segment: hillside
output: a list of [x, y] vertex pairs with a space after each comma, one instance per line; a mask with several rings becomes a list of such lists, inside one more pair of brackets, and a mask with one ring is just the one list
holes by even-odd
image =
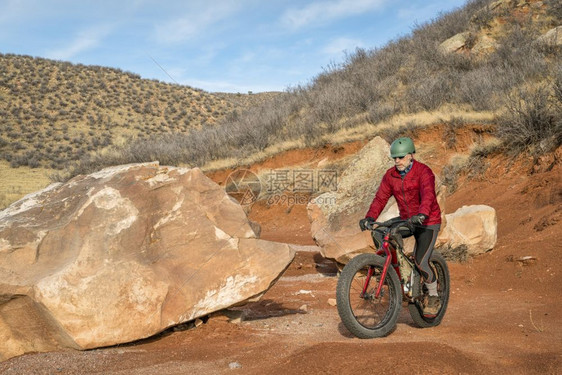
[[[559, 1], [472, 0], [458, 10], [445, 14], [426, 24], [418, 25], [411, 34], [392, 41], [380, 49], [357, 49], [341, 64], [329, 66], [306, 85], [290, 88], [284, 93], [261, 105], [220, 121], [215, 127], [206, 127], [173, 139], [157, 136], [114, 149], [104, 156], [96, 155], [74, 166], [68, 176], [88, 172], [111, 164], [156, 159], [170, 163], [202, 166], [206, 169], [218, 169], [256, 162], [284, 150], [366, 139], [378, 134], [389, 138], [428, 124], [446, 121], [457, 124], [483, 122], [497, 125], [495, 131], [504, 145], [515, 151], [542, 152], [553, 149], [562, 141], [561, 121], [562, 73], [560, 40], [556, 38], [562, 18], [562, 10]], [[539, 151], [535, 148], [545, 139]]]
[[191, 87], [143, 79], [136, 74], [115, 69], [9, 54], [0, 54], [0, 158], [10, 162], [12, 167], [23, 166], [62, 169], [71, 161], [76, 161], [90, 152], [101, 150], [112, 144], [121, 144], [132, 138], [141, 140], [156, 134], [187, 133], [191, 130], [215, 124], [221, 119], [255, 105], [271, 95], [211, 94]]
[[[53, 171], [57, 171], [56, 179], [62, 180], [111, 165], [158, 160], [163, 164], [197, 166], [209, 171], [252, 164], [287, 150], [341, 144], [380, 135], [389, 140], [399, 135], [411, 135], [429, 125], [446, 123], [453, 135], [455, 130], [474, 123], [490, 125], [485, 130], [499, 139], [491, 145], [480, 144], [475, 152], [477, 157], [502, 150], [515, 154], [523, 152], [535, 156], [554, 149], [562, 143], [562, 43], [556, 35], [561, 34], [562, 8], [559, 1], [471, 0], [461, 8], [416, 27], [412, 32], [376, 49], [359, 49], [349, 54], [343, 63], [331, 65], [305, 85], [289, 88], [284, 93], [242, 94], [212, 94], [188, 87], [140, 79], [137, 75], [109, 68], [91, 67], [22, 56], [0, 55], [0, 122], [0, 173], [0, 207], [46, 184]], [[471, 168], [470, 164], [450, 165], [448, 170], [457, 172]], [[20, 176], [38, 176], [36, 184], [18, 181]], [[8, 167], [25, 166], [10, 171]]]

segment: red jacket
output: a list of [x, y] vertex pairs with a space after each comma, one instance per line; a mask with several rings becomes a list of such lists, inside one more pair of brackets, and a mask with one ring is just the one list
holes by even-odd
[[441, 212], [436, 198], [435, 187], [435, 176], [428, 166], [418, 161], [414, 160], [411, 169], [403, 178], [395, 167], [388, 169], [382, 179], [381, 183], [366, 215], [375, 219], [379, 216], [391, 196], [394, 196], [397, 202], [401, 218], [406, 219], [417, 214], [423, 214], [428, 217], [423, 224], [426, 225], [441, 224]]

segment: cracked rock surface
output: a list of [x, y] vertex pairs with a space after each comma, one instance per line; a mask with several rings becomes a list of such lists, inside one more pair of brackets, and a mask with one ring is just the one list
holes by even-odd
[[151, 336], [170, 327], [261, 296], [290, 264], [295, 251], [286, 244], [262, 240], [257, 237], [241, 206], [227, 195], [223, 188], [208, 178], [198, 169], [163, 167], [154, 162], [114, 167], [86, 176], [78, 176], [64, 184], [54, 184], [15, 203], [0, 213], [0, 361], [27, 352], [38, 352], [65, 348], [86, 349], [128, 342]]

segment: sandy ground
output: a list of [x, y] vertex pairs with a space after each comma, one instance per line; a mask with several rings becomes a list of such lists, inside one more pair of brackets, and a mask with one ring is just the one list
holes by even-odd
[[[363, 340], [352, 337], [341, 323], [336, 308], [328, 302], [336, 296], [337, 268], [318, 253], [303, 247], [285, 273], [260, 301], [237, 308], [231, 315], [243, 314], [243, 322], [231, 322], [226, 314], [218, 313], [196, 328], [169, 330], [149, 339], [126, 345], [80, 352], [74, 351], [29, 354], [0, 363], [0, 374], [318, 374], [348, 374], [362, 372], [382, 372], [412, 374], [562, 374], [562, 246], [559, 237], [562, 232], [562, 187], [560, 163], [553, 165], [546, 161], [533, 171], [532, 163], [506, 163], [505, 159], [492, 160], [486, 173], [478, 180], [462, 180], [458, 191], [447, 198], [447, 213], [467, 204], [487, 204], [496, 208], [498, 216], [498, 243], [494, 250], [464, 263], [450, 263], [452, 299], [441, 326], [424, 329], [415, 327], [405, 308], [402, 312], [396, 330], [387, 338]], [[256, 204], [249, 217], [262, 225], [262, 238], [312, 246], [305, 206], [296, 205], [291, 208]]]

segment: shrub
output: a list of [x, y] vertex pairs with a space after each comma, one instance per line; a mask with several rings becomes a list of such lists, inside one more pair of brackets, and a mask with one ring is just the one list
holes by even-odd
[[454, 262], [464, 263], [468, 261], [469, 257], [468, 252], [468, 247], [463, 244], [453, 248], [450, 244], [446, 244], [446, 245], [439, 247], [438, 250], [443, 256], [447, 261]]
[[458, 181], [459, 177], [462, 172], [464, 165], [452, 164], [444, 166], [441, 172], [441, 180], [444, 185], [447, 186], [447, 190], [450, 194], [456, 191], [458, 187]]
[[453, 118], [448, 122], [447, 122], [444, 130], [442, 138], [444, 142], [447, 149], [454, 149], [456, 145], [457, 141], [456, 134], [458, 129], [462, 124], [462, 120], [458, 118]]
[[28, 158], [27, 165], [31, 168], [38, 168], [40, 166], [40, 162], [38, 158], [37, 157], [33, 157], [29, 159]]
[[400, 108], [390, 103], [386, 102], [376, 102], [369, 108], [367, 116], [367, 121], [372, 124], [375, 124], [383, 121], [398, 113]]
[[420, 130], [413, 123], [409, 122], [397, 128], [384, 129], [386, 130], [379, 135], [389, 143], [391, 143], [396, 139], [400, 137], [406, 137], [415, 138], [418, 130]]
[[[548, 13], [549, 14], [556, 20], [559, 22], [562, 18], [562, 3], [558, 0], [547, 0], [545, 2], [547, 6], [546, 8]], [[560, 23], [556, 24], [557, 25]]]
[[553, 85], [554, 96], [555, 100], [559, 103], [562, 103], [562, 64], [560, 64], [557, 66], [555, 79]]
[[486, 4], [472, 16], [470, 20], [473, 25], [479, 28], [483, 28], [485, 29], [490, 27], [490, 25], [494, 18], [494, 15], [490, 8], [489, 4]]
[[488, 110], [496, 107], [495, 98], [496, 93], [503, 91], [501, 87], [499, 87], [497, 77], [502, 74], [497, 70], [489, 66], [484, 66], [469, 72], [460, 77], [456, 86], [454, 101], [459, 104], [464, 103], [470, 104], [473, 109], [478, 110]]
[[552, 93], [557, 91], [541, 86], [534, 88], [518, 88], [506, 96], [505, 101], [506, 112], [499, 119], [499, 124], [497, 134], [511, 152], [516, 153], [528, 150], [535, 154], [549, 151], [559, 146], [562, 142], [562, 102]]
[[432, 110], [436, 109], [443, 104], [449, 101], [451, 96], [451, 78], [443, 73], [431, 75], [415, 84], [411, 85], [405, 98], [405, 105], [413, 112], [420, 109], [427, 110]]

